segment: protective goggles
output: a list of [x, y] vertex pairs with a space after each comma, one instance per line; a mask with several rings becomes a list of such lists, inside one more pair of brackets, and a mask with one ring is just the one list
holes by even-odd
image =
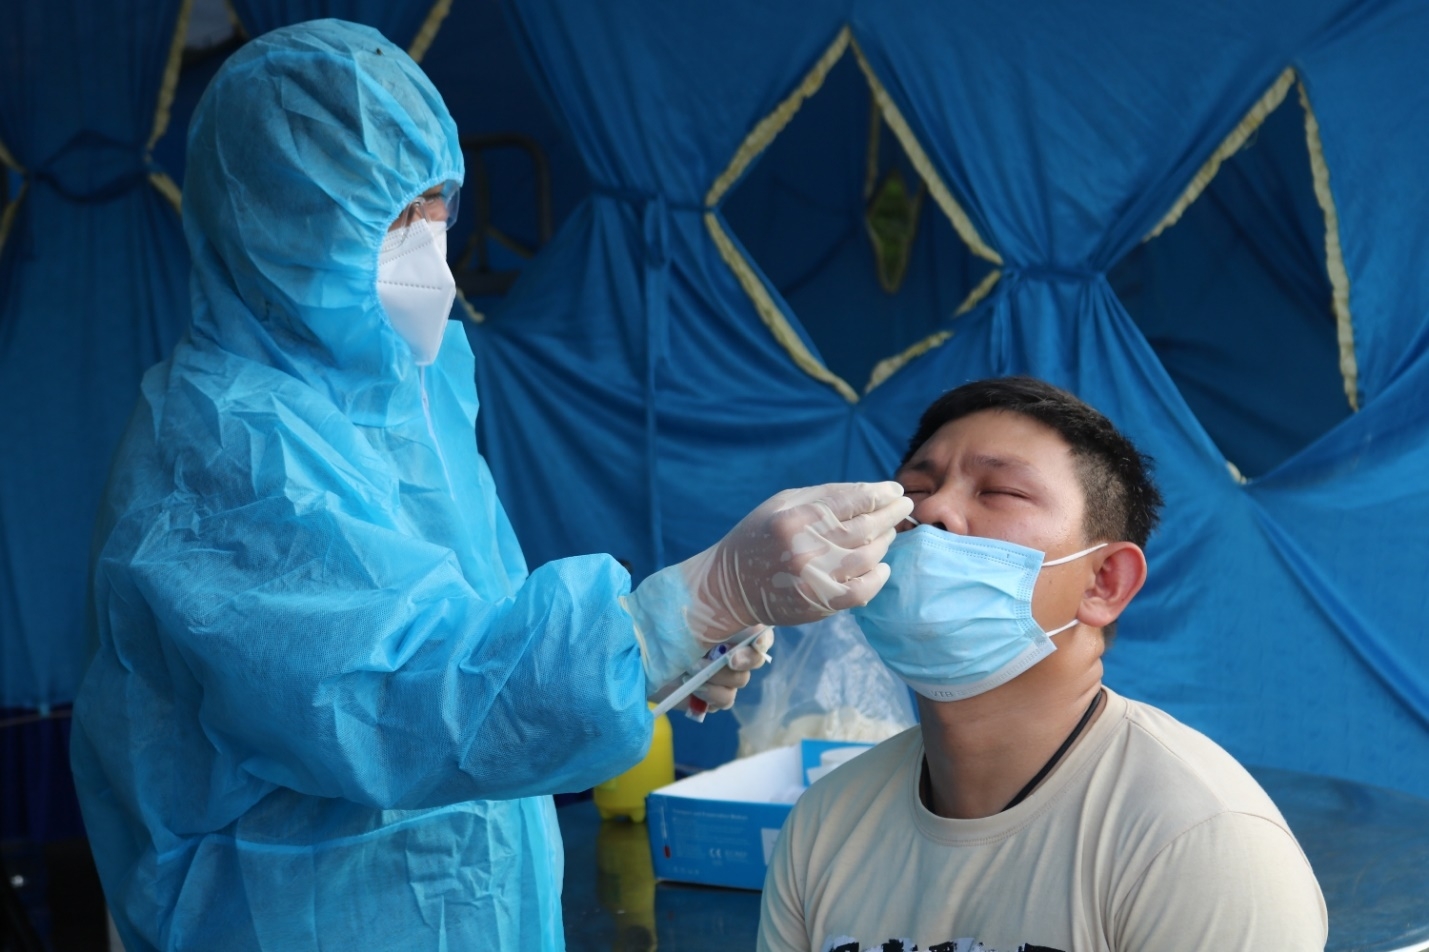
[[401, 235], [396, 239], [399, 246], [410, 233], [410, 226], [421, 220], [432, 226], [440, 225], [444, 230], [449, 230], [457, 220], [460, 196], [460, 186], [454, 182], [448, 182], [442, 188], [440, 194], [421, 195], [402, 209], [391, 230]]

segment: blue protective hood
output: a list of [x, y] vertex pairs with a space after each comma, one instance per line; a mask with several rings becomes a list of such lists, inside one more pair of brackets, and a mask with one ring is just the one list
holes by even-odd
[[190, 126], [183, 220], [193, 259], [193, 337], [299, 377], [325, 393], [353, 421], [375, 426], [387, 422], [395, 390], [416, 377], [405, 345], [389, 325], [375, 291], [377, 256], [382, 238], [402, 208], [434, 184], [464, 179], [456, 125], [429, 79], [405, 53], [372, 28], [336, 20], [319, 20], [278, 30], [251, 41], [230, 58], [202, 98]]

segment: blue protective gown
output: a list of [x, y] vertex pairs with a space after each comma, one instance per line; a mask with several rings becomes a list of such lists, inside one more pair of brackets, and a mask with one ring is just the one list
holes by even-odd
[[391, 220], [424, 189], [464, 175], [456, 128], [435, 90], [411, 60], [375, 31], [329, 19], [280, 30], [246, 44], [215, 78], [192, 120], [183, 219], [193, 258], [193, 327], [168, 360], [150, 371], [118, 454], [96, 536], [92, 602], [99, 649], [75, 702], [73, 769], [106, 894], [128, 950], [561, 949], [562, 848], [549, 793], [587, 788], [641, 758], [652, 734], [638, 643], [618, 597], [628, 591], [629, 575], [607, 556], [563, 560], [528, 573], [475, 441], [474, 360], [460, 325], [450, 325], [437, 363], [421, 372], [381, 311], [374, 286], [379, 245]]

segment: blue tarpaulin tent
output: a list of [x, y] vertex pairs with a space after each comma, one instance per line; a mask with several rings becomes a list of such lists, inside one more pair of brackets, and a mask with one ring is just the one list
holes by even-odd
[[[536, 558], [600, 548], [627, 554], [639, 573], [705, 545], [748, 506], [779, 485], [886, 475], [919, 410], [943, 389], [985, 375], [1028, 371], [1075, 390], [1110, 415], [1155, 457], [1170, 506], [1150, 552], [1152, 575], [1108, 658], [1109, 680], [1200, 727], [1245, 760], [1429, 791], [1429, 648], [1419, 634], [1426, 517], [1425, 375], [1424, 183], [1412, 170], [1429, 98], [1410, 77], [1429, 27], [1429, 12], [1409, 3], [1097, 4], [854, 3], [588, 6], [554, 0], [516, 4], [511, 16], [546, 93], [570, 129], [594, 182], [592, 193], [475, 338], [486, 412], [480, 423], [483, 446], [501, 477], [521, 480], [512, 518]], [[798, 312], [725, 212], [754, 165], [848, 56], [942, 214], [972, 254], [996, 266], [996, 284], [967, 311], [928, 314], [929, 337], [893, 342], [922, 352], [874, 385], [833, 375], [818, 332], [836, 302]], [[1195, 270], [1203, 283], [1241, 279], [1192, 312], [1186, 299]], [[1159, 244], [1192, 227], [1184, 280]], [[1244, 250], [1207, 278], [1207, 266], [1238, 227]], [[1241, 188], [1215, 188], [1218, 168], [1235, 162]], [[1231, 203], [1231, 211], [1190, 222], [1199, 202]], [[811, 149], [795, 160], [815, 168], [829, 159]], [[1124, 304], [1109, 276], [1141, 293]], [[963, 256], [949, 254], [947, 268], [973, 276]], [[1275, 179], [1277, 156], [1303, 163]], [[1133, 254], [1142, 274], [1116, 271]]]
[[[416, 49], [465, 133], [522, 132], [546, 148], [560, 228], [505, 295], [475, 302], [485, 319], [467, 324], [478, 360], [479, 437], [530, 561], [603, 550], [629, 561], [637, 577], [707, 546], [754, 504], [787, 485], [887, 477], [923, 405], [967, 379], [1026, 371], [1071, 389], [1107, 413], [1156, 459], [1168, 513], [1149, 550], [1151, 576], [1107, 656], [1108, 682], [1197, 726], [1247, 762], [1337, 775], [1429, 795], [1429, 642], [1421, 634], [1429, 520], [1428, 185], [1417, 169], [1429, 143], [1429, 88], [1422, 80], [1429, 10], [1413, 0], [1264, 0], [1255, 4], [979, 2], [605, 2], [234, 3], [248, 33], [322, 14], [366, 21]], [[67, 704], [83, 667], [86, 541], [109, 457], [144, 368], [161, 356], [185, 323], [185, 255], [174, 209], [184, 120], [204, 74], [177, 71], [178, 25], [187, 3], [113, 4], [80, 19], [33, 1], [0, 22], [0, 155], [23, 192], [6, 210], [0, 254], [0, 704], [15, 718]], [[677, 725], [680, 760], [711, 765], [734, 751], [729, 718]], [[528, 245], [536, 242], [524, 181], [489, 193], [492, 222]], [[4, 756], [36, 776], [38, 734], [7, 729]], [[493, 157], [491, 175], [529, 175]]]

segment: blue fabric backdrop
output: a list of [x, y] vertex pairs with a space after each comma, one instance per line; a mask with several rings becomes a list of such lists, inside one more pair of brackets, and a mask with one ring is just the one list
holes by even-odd
[[338, 18], [373, 26], [395, 43], [409, 48], [434, 6], [433, 0], [230, 0], [233, 12], [248, 35], [256, 36], [282, 26], [319, 18]]
[[919, 176], [886, 124], [880, 120], [876, 144], [870, 145], [872, 93], [853, 55], [844, 55], [830, 71], [818, 94], [809, 98], [720, 207], [726, 222], [798, 318], [828, 368], [861, 390], [878, 362], [940, 329], [993, 266], [970, 252], [926, 193], [919, 205], [908, 267], [897, 293], [888, 293], [879, 284], [866, 222], [868, 164], [871, 151], [878, 183], [895, 170], [913, 190]]
[[[1028, 371], [1077, 391], [1110, 415], [1158, 459], [1170, 511], [1151, 548], [1152, 582], [1127, 617], [1107, 665], [1110, 682], [1199, 726], [1246, 761], [1343, 775], [1429, 794], [1429, 651], [1415, 630], [1426, 604], [1417, 577], [1424, 557], [1426, 413], [1410, 395], [1425, 383], [1423, 279], [1413, 266], [1427, 232], [1412, 158], [1429, 110], [1409, 50], [1429, 37], [1429, 16], [1410, 3], [1270, 3], [1231, 8], [1183, 2], [1149, 12], [1132, 1], [1069, 9], [1052, 4], [885, 3], [725, 4], [717, 11], [630, 2], [593, 8], [564, 0], [530, 0], [512, 6], [515, 28], [588, 166], [597, 189], [475, 337], [485, 409], [479, 433], [533, 560], [603, 548], [630, 558], [639, 574], [709, 543], [747, 507], [784, 484], [886, 475], [919, 410], [943, 389], [985, 375]], [[913, 362], [856, 404], [800, 371], [766, 329], [700, 221], [702, 198], [751, 129], [795, 88], [845, 23], [943, 179], [1008, 267], [992, 296], [966, 317], [944, 320], [954, 339]], [[1266, 265], [1246, 281], [1248, 301], [1190, 331], [1176, 326], [1177, 312], [1135, 300], [1140, 327], [1107, 281], [1247, 111], [1289, 64], [1304, 81], [1320, 122], [1350, 280], [1361, 411], [1351, 416], [1338, 378], [1321, 229], [1304, 170], [1283, 185], [1297, 196], [1268, 215], [1255, 212], [1253, 168], [1235, 206]], [[1194, 344], [1207, 341], [1241, 355], [1242, 374], [1217, 377]], [[729, 738], [677, 728], [694, 759], [725, 756]], [[1185, 241], [1215, 239], [1212, 221], [1186, 224]], [[808, 343], [815, 340], [773, 285], [770, 292]], [[1269, 144], [1298, 107], [1292, 100], [1263, 134]], [[1156, 288], [1158, 268], [1143, 263], [1133, 283]], [[1233, 479], [1226, 458], [1240, 456], [1251, 481]], [[1226, 179], [1212, 200], [1234, 201], [1235, 179]], [[803, 157], [815, 178], [826, 160], [817, 152]], [[1258, 306], [1275, 282], [1293, 288]], [[1142, 255], [1172, 256], [1153, 242]]]
[[1195, 414], [1221, 451], [1247, 476], [1263, 475], [1351, 414], [1341, 375], [1331, 286], [1325, 264], [1325, 219], [1315, 198], [1302, 109], [1294, 93], [1270, 115], [1245, 148], [1224, 164], [1207, 189], [1173, 228], [1131, 250], [1107, 275], [1111, 285]]
[[55, 4], [27, 4], [0, 19], [0, 141], [23, 170], [23, 188], [0, 262], [0, 490], [0, 723], [18, 715], [25, 722], [0, 731], [0, 758], [6, 776], [0, 831], [11, 837], [21, 830], [37, 838], [74, 835], [81, 831], [68, 778], [68, 723], [25, 719], [24, 715], [72, 700], [84, 660], [83, 622], [89, 536], [113, 448], [132, 407], [141, 373], [169, 348], [187, 319], [187, 256], [175, 208], [152, 186], [148, 143], [155, 129], [160, 85], [178, 19], [179, 1], [106, 3], [80, 15]]
[[[1107, 671], [1115, 687], [1171, 710], [1251, 762], [1331, 773], [1429, 794], [1429, 648], [1421, 637], [1429, 411], [1425, 409], [1429, 228], [1420, 162], [1429, 138], [1429, 91], [1419, 79], [1429, 13], [1410, 0], [1272, 0], [1239, 10], [1178, 0], [1151, 12], [1128, 0], [1071, 11], [1041, 0], [996, 5], [918, 0], [691, 3], [549, 0], [456, 2], [423, 61], [466, 133], [525, 131], [547, 149], [560, 232], [473, 335], [483, 407], [478, 433], [531, 562], [603, 550], [630, 561], [637, 577], [709, 544], [751, 506], [786, 485], [887, 475], [920, 409], [943, 389], [988, 374], [1028, 371], [1070, 387], [1106, 411], [1157, 457], [1171, 509], [1151, 548], [1152, 581], [1124, 623]], [[84, 657], [82, 612], [89, 527], [114, 438], [132, 406], [139, 373], [165, 351], [186, 319], [187, 260], [173, 211], [147, 183], [146, 145], [178, 1], [67, 18], [36, 1], [0, 23], [0, 139], [27, 170], [29, 187], [0, 261], [0, 546], [0, 706], [33, 709], [70, 701]], [[714, 211], [807, 348], [861, 392], [871, 365], [938, 329], [954, 335], [854, 403], [797, 368], [712, 243], [704, 197], [751, 130], [794, 90], [845, 25], [954, 196], [1007, 268], [990, 298], [961, 318], [952, 311], [992, 266], [968, 252], [932, 198], [925, 199], [906, 283], [895, 297], [878, 289], [862, 221], [871, 93], [851, 51]], [[1303, 80], [1319, 122], [1349, 278], [1361, 409], [1351, 414], [1340, 379], [1321, 213], [1311, 185], [1301, 110], [1294, 91], [1170, 231], [1140, 243], [1218, 144], [1287, 65]], [[358, 18], [410, 43], [431, 3], [235, 2], [250, 33], [319, 14]], [[508, 234], [534, 241], [523, 160], [493, 156], [493, 215]], [[733, 753], [733, 720], [714, 716], [703, 726], [676, 723], [679, 760], [712, 765]], [[186, 118], [217, 58], [183, 76], [172, 128], [155, 153], [179, 178]], [[879, 154], [916, 182], [902, 149], [885, 128]], [[31, 732], [15, 751], [54, 746]]]
[[0, 508], [5, 557], [0, 564], [0, 658], [3, 662], [4, 706], [35, 706], [72, 699], [83, 655], [71, 635], [82, 628], [89, 535], [113, 446], [129, 414], [140, 374], [168, 349], [187, 319], [187, 258], [176, 210], [151, 184], [148, 142], [155, 125], [160, 85], [177, 22], [178, 0], [160, 3], [114, 3], [80, 17], [52, 4], [30, 4], [0, 22], [0, 139], [24, 170], [26, 185], [0, 260], [0, 443], [6, 447], [6, 465], [0, 469]]

